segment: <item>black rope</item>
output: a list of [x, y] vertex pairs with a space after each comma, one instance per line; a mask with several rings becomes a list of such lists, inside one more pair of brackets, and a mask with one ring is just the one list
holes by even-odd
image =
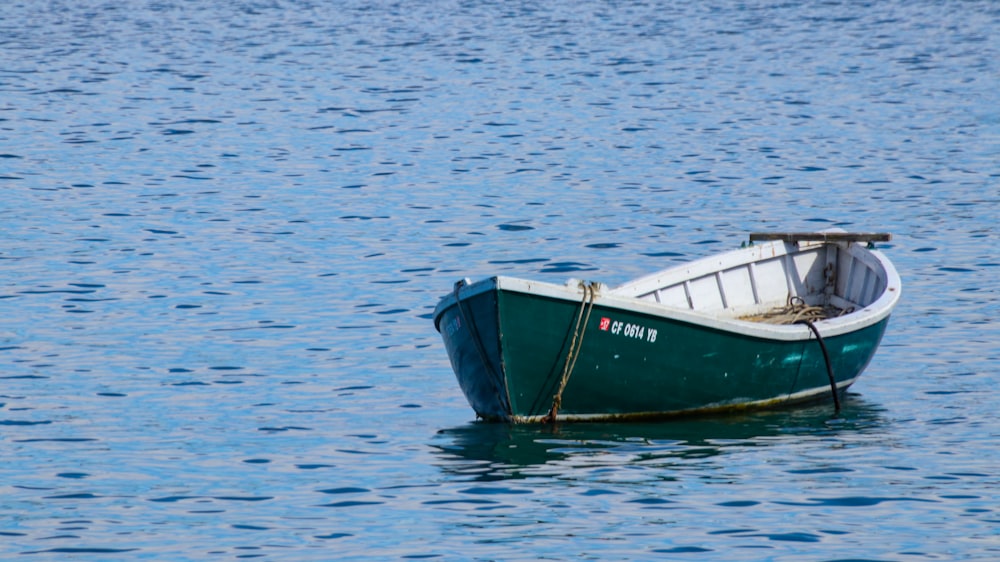
[[835, 412], [840, 412], [840, 404], [836, 382], [828, 352], [823, 339], [817, 328], [811, 320], [803, 319], [798, 322], [809, 327], [812, 332], [816, 337], [821, 349], [825, 362], [835, 408]]

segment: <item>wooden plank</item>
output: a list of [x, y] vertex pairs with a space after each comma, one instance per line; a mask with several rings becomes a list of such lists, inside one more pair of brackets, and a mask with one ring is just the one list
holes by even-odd
[[778, 240], [788, 242], [810, 241], [833, 242], [887, 242], [891, 240], [891, 233], [862, 233], [840, 232], [754, 232], [749, 235], [750, 241], [767, 241]]

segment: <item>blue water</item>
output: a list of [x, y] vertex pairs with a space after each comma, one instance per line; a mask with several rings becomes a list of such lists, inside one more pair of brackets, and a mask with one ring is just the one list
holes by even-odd
[[[542, 560], [1000, 560], [1000, 424], [996, 411], [1000, 358], [1000, 5], [990, 1], [766, 2], [315, 2], [291, 0], [5, 2], [0, 23], [0, 559], [312, 560], [351, 559]], [[564, 425], [554, 428], [478, 425], [459, 390], [429, 315], [457, 278], [507, 274], [560, 282], [572, 276], [614, 284], [680, 261], [739, 246], [749, 231], [830, 228], [893, 232], [884, 249], [902, 274], [905, 292], [880, 350], [836, 417], [827, 404], [781, 412], [643, 425]]]

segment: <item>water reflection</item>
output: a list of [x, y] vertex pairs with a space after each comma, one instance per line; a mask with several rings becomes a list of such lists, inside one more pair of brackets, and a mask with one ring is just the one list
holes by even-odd
[[549, 475], [560, 476], [573, 469], [593, 469], [600, 466], [619, 468], [630, 466], [689, 466], [742, 449], [779, 445], [790, 439], [801, 441], [880, 431], [884, 428], [883, 408], [856, 395], [847, 395], [839, 415], [834, 416], [831, 407], [825, 404], [801, 408], [736, 415], [644, 423], [581, 423], [552, 426], [498, 424], [477, 422], [439, 431], [432, 444], [439, 459], [438, 466], [448, 475], [476, 481], [492, 481]]

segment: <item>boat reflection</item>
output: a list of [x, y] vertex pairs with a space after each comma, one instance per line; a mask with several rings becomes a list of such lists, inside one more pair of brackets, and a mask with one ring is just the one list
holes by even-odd
[[792, 439], [799, 442], [883, 431], [882, 407], [849, 393], [845, 398], [840, 414], [834, 417], [828, 404], [793, 409], [647, 423], [567, 423], [555, 425], [515, 425], [476, 422], [440, 431], [431, 443], [440, 461], [437, 465], [448, 475], [476, 481], [492, 481], [532, 477], [565, 475], [568, 470], [597, 469], [601, 467], [690, 465], [704, 463], [742, 448], [774, 446]]

